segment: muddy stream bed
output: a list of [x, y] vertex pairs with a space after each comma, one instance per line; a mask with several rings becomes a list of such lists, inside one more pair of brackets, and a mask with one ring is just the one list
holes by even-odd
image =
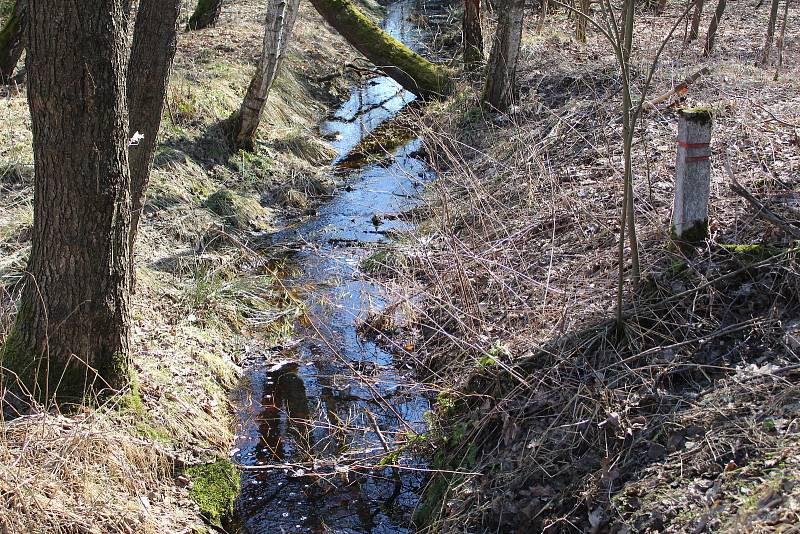
[[[332, 165], [345, 175], [338, 194], [319, 207], [314, 217], [269, 237], [274, 247], [290, 246], [298, 251], [286, 256], [291, 275], [281, 282], [307, 305], [306, 313], [295, 325], [297, 343], [247, 365], [245, 385], [235, 395], [239, 426], [232, 460], [243, 466], [237, 512], [241, 533], [411, 533], [411, 517], [425, 479], [425, 461], [408, 452], [387, 456], [387, 450], [396, 450], [401, 437], [425, 432], [424, 414], [430, 407], [431, 393], [415, 380], [412, 367], [390, 351], [358, 333], [357, 325], [368, 309], [379, 309], [387, 303], [380, 287], [370, 282], [359, 267], [394, 231], [409, 230], [408, 224], [396, 218], [377, 221], [374, 215], [402, 213], [417, 205], [422, 184], [434, 177], [431, 169], [416, 156], [422, 142], [416, 138], [398, 147], [391, 158], [357, 167], [347, 163], [349, 153], [364, 137], [415, 99], [388, 77], [375, 77], [352, 89], [351, 96], [320, 129], [339, 153]], [[412, 48], [419, 48], [426, 34], [414, 23], [420, 14], [415, 0], [401, 0], [388, 6], [383, 28]]]

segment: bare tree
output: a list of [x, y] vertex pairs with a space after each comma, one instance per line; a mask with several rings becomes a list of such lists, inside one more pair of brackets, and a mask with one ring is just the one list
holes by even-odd
[[84, 0], [77, 2], [30, 2], [28, 15], [27, 48], [28, 97], [32, 122], [35, 175], [32, 247], [16, 323], [0, 354], [4, 382], [17, 378], [36, 398], [65, 400], [80, 399], [87, 390], [97, 393], [104, 388], [120, 389], [129, 382], [129, 284], [128, 237], [130, 226], [130, 184], [127, 156], [127, 109], [125, 83], [127, 56], [122, 0]]
[[14, 6], [10, 16], [0, 31], [0, 83], [8, 83], [12, 76], [14, 70], [24, 49], [24, 29], [26, 26], [26, 16], [28, 5], [28, 0], [17, 0], [14, 4]]
[[481, 21], [481, 0], [464, 0], [463, 30], [464, 46], [464, 62], [466, 70], [474, 70], [483, 60], [483, 39]]
[[764, 45], [761, 54], [759, 62], [762, 65], [766, 66], [769, 62], [776, 25], [779, 8], [779, 0], [772, 0]]
[[298, 14], [299, 0], [268, 0], [262, 50], [256, 70], [240, 108], [229, 120], [231, 136], [237, 148], [252, 150], [263, 110], [271, 87], [288, 46], [293, 28]]
[[484, 103], [493, 108], [500, 111], [507, 111], [517, 99], [516, 73], [520, 50], [524, 16], [524, 0], [509, 0], [500, 15], [496, 32], [488, 63], [486, 82], [484, 89], [483, 98]]
[[177, 45], [177, 22], [181, 6], [181, 0], [140, 0], [135, 23], [127, 84], [127, 96], [130, 113], [129, 130], [132, 136], [137, 133], [143, 137], [129, 149], [129, 160], [131, 180], [131, 225], [129, 240], [130, 274], [134, 288], [135, 274], [133, 266], [135, 244], [145, 193], [149, 180], [165, 99], [168, 81]]
[[704, 0], [696, 0], [693, 14], [691, 22], [691, 26], [687, 41], [691, 42], [698, 38], [699, 34], [699, 29], [704, 6]]
[[576, 16], [575, 32], [576, 40], [585, 44], [586, 40], [587, 21], [591, 8], [591, 0], [580, 0], [579, 7], [580, 13], [586, 16]]
[[708, 32], [707, 32], [703, 55], [706, 56], [710, 55], [713, 50], [717, 31], [721, 20], [725, 12], [727, 0], [719, 0], [713, 17], [709, 25]]

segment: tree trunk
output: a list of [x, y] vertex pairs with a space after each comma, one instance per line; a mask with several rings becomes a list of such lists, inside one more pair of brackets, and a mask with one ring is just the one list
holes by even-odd
[[223, 0], [198, 0], [198, 3], [193, 14], [190, 18], [187, 26], [187, 30], [197, 30], [216, 25], [220, 17], [223, 3]]
[[127, 85], [127, 97], [129, 114], [129, 133], [131, 137], [137, 132], [144, 136], [138, 143], [129, 148], [129, 162], [131, 181], [131, 228], [129, 240], [130, 275], [133, 289], [135, 280], [134, 259], [135, 242], [154, 155], [164, 104], [169, 77], [177, 45], [177, 20], [180, 12], [181, 0], [140, 0], [134, 30]]
[[128, 383], [129, 353], [128, 233], [130, 226], [129, 175], [127, 157], [127, 109], [125, 97], [126, 53], [121, 0], [83, 0], [76, 2], [39, 1], [30, 3], [27, 31], [28, 96], [32, 122], [35, 175], [32, 247], [16, 324], [0, 355], [9, 387], [15, 374], [35, 398], [67, 401], [98, 393], [105, 388], [119, 389]]
[[15, 4], [11, 15], [0, 31], [0, 83], [4, 84], [9, 83], [15, 68], [24, 49], [24, 29], [26, 25], [26, 17], [28, 5], [28, 0], [17, 0]]
[[548, 8], [548, 0], [541, 0], [540, 8], [539, 19], [537, 26], [537, 32], [541, 32], [543, 29], [546, 21]]
[[440, 98], [449, 94], [453, 88], [450, 70], [433, 64], [392, 37], [361, 12], [350, 0], [311, 0], [313, 5], [326, 21], [354, 47], [388, 76], [392, 78], [407, 90], [424, 99]]
[[464, 63], [466, 70], [471, 71], [475, 70], [483, 60], [483, 41], [481, 21], [481, 0], [465, 0], [463, 22], [464, 56]]
[[236, 147], [247, 150], [253, 150], [257, 131], [270, 89], [289, 44], [292, 30], [298, 14], [299, 0], [268, 0], [262, 51], [257, 67], [239, 111], [233, 114], [230, 119], [230, 133]]
[[590, 15], [591, 5], [591, 0], [580, 0], [579, 8], [580, 14], [577, 15], [576, 19], [575, 32], [576, 40], [582, 43], [586, 43], [586, 32], [588, 23], [587, 19]]
[[765, 42], [760, 59], [760, 65], [766, 65], [768, 64], [773, 42], [779, 7], [779, 0], [772, 0], [766, 35]]
[[689, 42], [693, 41], [698, 38], [699, 34], [699, 28], [703, 10], [704, 4], [704, 0], [696, 0], [696, 2], [692, 18], [690, 32], [688, 38]]
[[524, 14], [524, 0], [510, 0], [505, 8], [501, 13], [489, 59], [486, 83], [483, 98], [484, 103], [501, 112], [507, 111], [517, 99], [516, 72], [520, 51]]
[[719, 0], [713, 17], [710, 23], [706, 38], [703, 56], [709, 56], [713, 50], [717, 30], [724, 13], [726, 6], [726, 0]]

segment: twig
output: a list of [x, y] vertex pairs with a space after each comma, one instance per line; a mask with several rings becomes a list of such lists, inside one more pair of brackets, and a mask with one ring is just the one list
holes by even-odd
[[731, 167], [729, 154], [726, 154], [725, 169], [729, 177], [731, 190], [735, 193], [742, 197], [757, 209], [756, 215], [776, 227], [790, 235], [796, 239], [800, 239], [800, 228], [795, 227], [778, 215], [774, 213], [765, 206], [740, 184], [736, 179]]

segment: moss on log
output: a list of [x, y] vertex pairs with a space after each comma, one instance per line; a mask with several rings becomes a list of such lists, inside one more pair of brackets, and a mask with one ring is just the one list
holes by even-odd
[[363, 13], [349, 0], [310, 0], [324, 19], [354, 47], [388, 76], [392, 78], [409, 91], [423, 99], [436, 99], [449, 95], [452, 90], [452, 75], [448, 69], [433, 64], [392, 37]]

